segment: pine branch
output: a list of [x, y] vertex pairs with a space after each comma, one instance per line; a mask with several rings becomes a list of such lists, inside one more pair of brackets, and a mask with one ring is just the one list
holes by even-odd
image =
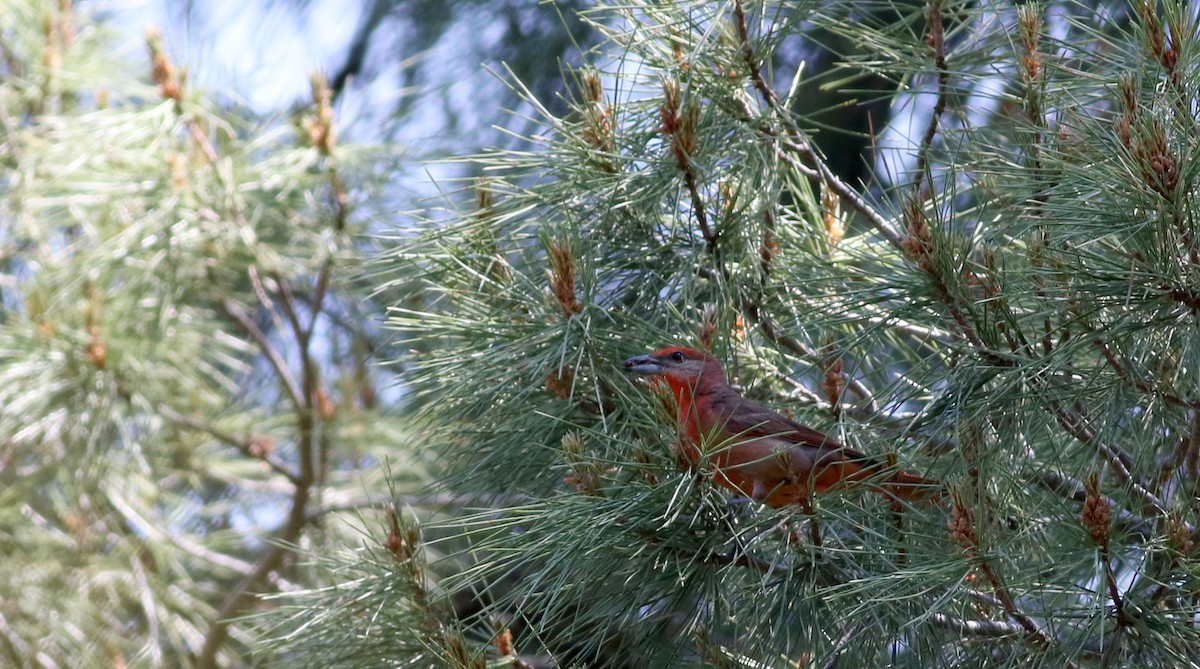
[[[254, 572], [254, 564], [219, 552], [208, 549], [201, 545], [187, 539], [178, 533], [166, 532], [151, 522], [122, 497], [116, 494], [111, 494], [106, 498], [132, 528], [156, 541], [166, 542], [178, 548], [184, 552], [210, 564], [237, 574], [248, 575]], [[273, 573], [269, 579], [272, 585], [282, 590], [297, 590], [298, 586]]]
[[[767, 339], [802, 359], [813, 361], [823, 358], [799, 340], [782, 334], [776, 326], [762, 314], [761, 308], [757, 302], [749, 299], [744, 299], [740, 302], [743, 311], [749, 321], [756, 325]], [[873, 415], [879, 412], [878, 404], [870, 390], [859, 380], [852, 378], [847, 378], [847, 388], [861, 401], [866, 401], [866, 413]]]
[[232, 446], [248, 457], [261, 460], [270, 466], [272, 470], [288, 479], [294, 485], [297, 481], [297, 475], [288, 468], [286, 464], [264, 449], [261, 443], [251, 437], [239, 438], [232, 434], [224, 431], [202, 420], [184, 415], [165, 404], [160, 404], [156, 409], [159, 414], [171, 422], [203, 432], [228, 445]]
[[1172, 405], [1193, 409], [1200, 409], [1200, 401], [1185, 400], [1173, 391], [1164, 390], [1142, 379], [1135, 377], [1128, 367], [1121, 362], [1116, 356], [1109, 345], [1100, 337], [1093, 338], [1093, 344], [1100, 350], [1106, 363], [1117, 373], [1118, 377], [1132, 385], [1144, 394], [1155, 396]]
[[[778, 97], [762, 76], [761, 65], [748, 34], [743, 4], [743, 0], [735, 0], [734, 7], [744, 63], [748, 69], [754, 86], [764, 98], [768, 107], [784, 126], [782, 133], [767, 124], [763, 126], [764, 133], [768, 136], [777, 138], [783, 147], [796, 155], [807, 169], [841, 197], [843, 201], [860, 214], [886, 239], [896, 248], [902, 248], [902, 238], [892, 228], [890, 223], [853, 188], [837, 177], [827, 165], [806, 135], [790, 118], [787, 111], [778, 107]], [[746, 117], [753, 120], [754, 114], [747, 108]]]
[[[1160, 515], [1167, 516], [1167, 505], [1150, 491], [1131, 474], [1130, 469], [1132, 459], [1123, 449], [1099, 439], [1080, 413], [1058, 406], [1052, 410], [1059, 423], [1070, 434], [1082, 443], [1095, 447], [1108, 463], [1114, 474], [1140, 498]], [[1191, 525], [1185, 523], [1185, 527], [1191, 532]]]
[[[542, 156], [511, 152], [484, 157], [477, 167], [490, 171], [486, 217], [474, 210], [404, 253], [403, 280], [430, 288], [429, 307], [406, 306], [396, 322], [412, 337], [414, 386], [434, 417], [469, 421], [469, 435], [449, 450], [469, 462], [465, 488], [531, 494], [542, 502], [461, 521], [479, 560], [457, 584], [461, 591], [505, 592], [493, 610], [519, 614], [541, 642], [612, 651], [613, 664], [635, 654], [619, 646], [626, 632], [638, 639], [638, 658], [696, 656], [671, 635], [678, 620], [713, 634], [716, 659], [768, 664], [820, 633], [816, 621], [872, 611], [880, 623], [904, 630], [905, 662], [985, 663], [1024, 654], [1036, 664], [1090, 654], [1112, 623], [1077, 618], [1091, 607], [1116, 613], [1119, 631], [1135, 627], [1182, 640], [1191, 634], [1174, 574], [1186, 568], [1195, 521], [1180, 497], [1200, 442], [1186, 388], [1193, 378], [1186, 266], [1176, 263], [1179, 199], [1167, 200], [1193, 138], [1183, 118], [1153, 136], [1148, 117], [1170, 108], [1156, 83], [1132, 88], [1126, 140], [1120, 118], [1083, 118], [1072, 110], [1107, 108], [1112, 73], [1131, 64], [1103, 54], [1130, 52], [1129, 38], [1067, 21], [1054, 53], [1042, 54], [1029, 28], [1024, 50], [1012, 48], [1017, 19], [1027, 26], [1034, 12], [929, 2], [924, 16], [891, 6], [831, 5], [804, 16], [784, 6], [757, 24], [741, 0], [707, 14], [696, 6], [644, 5], [636, 31], [612, 29], [617, 66], [583, 77], [586, 90], [567, 114], [528, 100], [545, 121]], [[964, 555], [948, 556], [927, 530], [939, 511], [914, 508], [902, 518], [840, 496], [814, 510], [809, 543], [798, 532], [757, 542], [772, 512], [756, 508], [725, 524], [696, 510], [688, 477], [673, 476], [677, 454], [660, 446], [661, 418], [616, 378], [616, 362], [657, 339], [689, 336], [705, 351], [734, 352], [754, 370], [737, 381], [775, 376], [756, 397], [782, 387], [790, 399], [902, 437], [919, 428], [943, 457], [935, 476], [968, 491], [991, 540], [960, 542]], [[842, 87], [860, 73], [920, 83], [933, 109], [918, 112], [908, 175], [880, 175], [880, 190], [899, 204], [878, 203], [836, 178], [810, 138], [802, 100], [776, 94], [768, 80], [788, 28], [810, 24], [847, 40]], [[1102, 565], [1092, 559], [1070, 507], [1111, 512], [1114, 531]], [[828, 571], [811, 570], [788, 550], [796, 542], [850, 568], [835, 597], [817, 597]], [[895, 647], [850, 630], [822, 660], [833, 668], [861, 642], [878, 664]], [[1104, 649], [1150, 664], [1184, 656], [1170, 643], [1149, 651], [1129, 638]], [[1146, 541], [1166, 545], [1126, 591], [1124, 555]], [[532, 243], [531, 233], [574, 241], [571, 279], [545, 262], [554, 245]], [[968, 565], [979, 588], [929, 592], [928, 577]], [[816, 393], [777, 369], [782, 359], [813, 364], [828, 382]], [[997, 74], [1024, 74], [1024, 110], [991, 87]], [[1074, 479], [1099, 455], [1110, 472], [1107, 496]], [[665, 84], [661, 99], [644, 90], [647, 70], [685, 79], [687, 97]], [[840, 205], [865, 227], [833, 235], [828, 220]], [[836, 352], [804, 343], [842, 332], [855, 348]], [[595, 392], [594, 407], [545, 403], [573, 398], [579, 385]], [[911, 627], [911, 597], [936, 598], [931, 610]], [[861, 374], [843, 381], [834, 359], [862, 360]], [[475, 574], [518, 573], [517, 583], [469, 582]], [[568, 450], [557, 439], [573, 429], [595, 442]], [[949, 116], [957, 95], [988, 104], [963, 106], [961, 127]], [[1099, 59], [1083, 72], [1070, 60], [1085, 52]], [[583, 495], [560, 494], [567, 471]], [[664, 538], [688, 522], [684, 545]], [[773, 625], [759, 616], [788, 616], [796, 625]], [[1122, 443], [1099, 431], [1111, 418]], [[627, 528], [657, 528], [628, 541]], [[503, 277], [483, 269], [501, 257]], [[643, 67], [630, 77], [623, 58]], [[1039, 132], [1030, 152], [1027, 129]], [[1139, 468], [1164, 462], [1162, 473]]]
[[[313, 333], [323, 310], [333, 264], [333, 255], [329, 252], [318, 271], [307, 326], [302, 326], [290, 285], [280, 277], [276, 276], [283, 311], [290, 324], [299, 362], [301, 378], [299, 386], [286, 362], [257, 325], [229, 298], [221, 300], [225, 311], [243, 326], [271, 363], [281, 382], [287, 390], [295, 411], [298, 465], [287, 519], [273, 534], [274, 540], [261, 554], [253, 572], [247, 575], [218, 609], [197, 657], [197, 666], [203, 669], [215, 668], [218, 654], [228, 637], [231, 621], [253, 602], [257, 591], [273, 572], [282, 566], [304, 529], [313, 520], [308, 510], [310, 498], [324, 489], [329, 465], [329, 438], [326, 431], [318, 429], [318, 421], [332, 419], [332, 408], [319, 379], [319, 369], [312, 350]], [[324, 77], [318, 74], [312, 78], [315, 114], [305, 125], [314, 148], [327, 158], [332, 151], [335, 137], [331, 104], [332, 94]], [[348, 200], [336, 166], [329, 169], [335, 200], [335, 229], [340, 232], [345, 226]], [[257, 274], [251, 264], [252, 277]]]
[[219, 651], [229, 636], [229, 628], [235, 617], [254, 601], [257, 591], [283, 563], [308, 521], [306, 510], [312, 485], [315, 481], [313, 462], [311, 424], [306, 427], [302, 418], [298, 449], [300, 461], [300, 471], [290, 503], [288, 516], [284, 523], [272, 533], [272, 542], [260, 555], [253, 569], [235, 587], [232, 593], [217, 610], [196, 659], [196, 665], [202, 669], [216, 669]]
[[[310, 350], [311, 338], [306, 330], [293, 331], [299, 353], [304, 390], [296, 389], [296, 382], [282, 357], [254, 322], [228, 298], [221, 301], [226, 311], [243, 325], [270, 361], [287, 389], [296, 408], [298, 470], [294, 480], [294, 488], [286, 521], [273, 532], [273, 541], [260, 555], [253, 571], [236, 586], [233, 592], [218, 609], [196, 660], [201, 669], [215, 668], [219, 651], [229, 636], [229, 627], [235, 617], [254, 601], [258, 588], [283, 564], [309, 520], [307, 506], [314, 487], [324, 475], [317, 465], [324, 465], [325, 437], [316, 435], [317, 367]], [[317, 461], [317, 445], [321, 446], [321, 462]], [[316, 302], [313, 311], [319, 311], [320, 302]], [[291, 321], [299, 324], [298, 317]]]
[[[1052, 638], [1045, 633], [1035, 620], [1018, 607], [1015, 600], [994, 566], [991, 558], [985, 554], [975, 530], [975, 514], [965, 503], [961, 495], [954, 493], [952, 497], [952, 518], [949, 524], [950, 538], [962, 548], [966, 556], [983, 574], [990, 587], [995, 599], [1008, 616], [1023, 630], [1022, 636], [1037, 647], [1050, 648], [1054, 646]], [[1064, 666], [1074, 668], [1078, 666], [1068, 660]]]
[[941, 119], [946, 110], [949, 93], [949, 77], [950, 73], [946, 60], [944, 27], [941, 0], [930, 0], [925, 6], [925, 19], [927, 27], [926, 43], [932, 48], [934, 64], [937, 74], [936, 101], [918, 148], [915, 170], [916, 176], [911, 197], [915, 203], [925, 201], [922, 191], [927, 187], [929, 194], [935, 190], [932, 173], [929, 169], [929, 153], [937, 134]]
[[999, 637], [1022, 636], [1027, 632], [1026, 628], [1019, 624], [1001, 621], [962, 619], [939, 613], [934, 613], [929, 616], [928, 620], [936, 626], [951, 630], [968, 637]]
[[646, 543], [664, 551], [672, 553], [692, 561], [718, 566], [735, 566], [749, 569], [765, 574], [776, 574], [792, 569], [791, 566], [774, 563], [768, 560], [741, 551], [731, 550], [727, 553], [695, 552], [660, 541], [649, 534], [645, 534], [642, 538]]
[[237, 321], [252, 338], [269, 361], [279, 378], [296, 412], [303, 412], [305, 405], [305, 398], [292, 373], [282, 355], [269, 340], [260, 327], [230, 298], [223, 298], [221, 304], [226, 313]]

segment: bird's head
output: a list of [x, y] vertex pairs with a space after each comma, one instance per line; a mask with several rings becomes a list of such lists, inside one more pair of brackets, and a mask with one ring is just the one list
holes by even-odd
[[673, 386], [694, 388], [711, 383], [726, 383], [726, 378], [720, 363], [713, 357], [697, 350], [683, 347], [668, 347], [647, 355], [635, 356], [624, 361], [623, 365], [626, 372], [642, 376], [665, 379]]

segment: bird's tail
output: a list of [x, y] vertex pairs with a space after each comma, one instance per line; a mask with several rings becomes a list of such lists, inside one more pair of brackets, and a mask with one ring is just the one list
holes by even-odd
[[937, 502], [943, 498], [947, 492], [945, 486], [937, 481], [906, 472], [896, 472], [887, 482], [880, 485], [880, 492], [886, 496], [909, 502], [933, 504]]

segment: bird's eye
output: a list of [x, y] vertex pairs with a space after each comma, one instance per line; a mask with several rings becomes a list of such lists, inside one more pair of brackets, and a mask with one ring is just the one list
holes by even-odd
[[676, 351], [671, 356], [672, 360], [677, 363], [682, 363], [684, 360], [684, 355], [680, 352]]

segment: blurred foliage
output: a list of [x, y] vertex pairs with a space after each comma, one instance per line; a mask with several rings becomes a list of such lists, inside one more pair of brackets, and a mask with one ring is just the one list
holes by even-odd
[[189, 84], [160, 37], [150, 33], [144, 62], [114, 60], [112, 31], [75, 12], [71, 4], [15, 1], [0, 3], [0, 452], [0, 644], [0, 664], [7, 667], [244, 666], [253, 640], [233, 618], [260, 607], [254, 595], [317, 584], [315, 572], [296, 562], [287, 545], [340, 545], [357, 538], [370, 514], [338, 512], [377, 506], [384, 458], [392, 463], [397, 489], [412, 491], [428, 476], [427, 465], [407, 448], [415, 436], [394, 409], [395, 395], [374, 362], [388, 351], [375, 324], [363, 264], [375, 251], [358, 234], [377, 213], [375, 193], [402, 154], [390, 147], [339, 144], [327, 85], [314, 78], [312, 101], [288, 124], [262, 121], [243, 109], [219, 109]]

